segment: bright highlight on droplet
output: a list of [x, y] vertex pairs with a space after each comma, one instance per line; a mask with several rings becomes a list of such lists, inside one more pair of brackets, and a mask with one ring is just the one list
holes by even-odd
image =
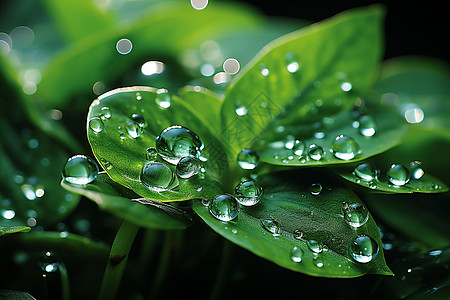
[[414, 124], [422, 122], [424, 118], [424, 113], [422, 109], [418, 108], [411, 108], [413, 109], [408, 109], [405, 113], [405, 118], [408, 123]]
[[214, 66], [210, 64], [204, 64], [200, 67], [200, 71], [203, 76], [208, 77], [212, 76], [214, 74], [215, 70]]
[[13, 210], [4, 210], [2, 213], [3, 218], [8, 219], [6, 220], [10, 220], [14, 218], [15, 216], [15, 211]]
[[223, 70], [227, 73], [232, 75], [237, 73], [240, 69], [240, 65], [238, 61], [234, 58], [229, 58], [223, 62]]
[[194, 9], [198, 10], [202, 10], [206, 8], [208, 4], [208, 0], [191, 0], [191, 4]]
[[149, 76], [155, 74], [159, 74], [163, 72], [165, 67], [163, 62], [158, 61], [148, 61], [144, 63], [141, 68], [141, 71], [144, 75]]
[[218, 72], [218, 73], [214, 75], [213, 80], [215, 84], [220, 84], [229, 82], [231, 80], [231, 76], [228, 74], [224, 72]]
[[299, 67], [299, 63], [297, 62], [292, 62], [287, 65], [287, 69], [290, 73], [294, 73], [298, 71]]
[[120, 39], [116, 44], [116, 49], [120, 54], [125, 55], [130, 53], [132, 49], [132, 42], [128, 39], [123, 38], [125, 39]]
[[342, 91], [347, 92], [349, 92], [352, 88], [352, 84], [349, 82], [344, 82], [342, 83], [341, 83], [340, 87]]

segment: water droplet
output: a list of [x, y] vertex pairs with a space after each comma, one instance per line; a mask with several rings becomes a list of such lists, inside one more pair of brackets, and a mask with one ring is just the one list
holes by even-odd
[[352, 138], [348, 136], [344, 135], [338, 135], [332, 143], [331, 148], [331, 150], [336, 158], [344, 160], [348, 160], [352, 159], [361, 152], [358, 143]]
[[341, 90], [345, 92], [350, 92], [348, 91], [352, 90], [352, 84], [349, 82], [342, 82], [340, 85]]
[[295, 57], [296, 56], [292, 53], [288, 53], [286, 56], [286, 60], [287, 64], [286, 67], [288, 71], [288, 72], [292, 73], [296, 73], [299, 69], [299, 64]]
[[143, 131], [139, 124], [134, 121], [133, 121], [130, 120], [126, 122], [126, 129], [129, 136], [135, 139], [139, 137], [143, 132]]
[[248, 111], [248, 110], [241, 101], [236, 101], [235, 106], [235, 113], [239, 116], [243, 116], [247, 115]]
[[244, 149], [238, 154], [237, 159], [237, 161], [239, 165], [242, 169], [251, 170], [256, 168], [259, 164], [259, 154], [255, 151], [251, 149]]
[[171, 106], [171, 97], [167, 89], [159, 89], [156, 91], [157, 95], [155, 98], [155, 101], [158, 106], [163, 109], [167, 109], [168, 108]]
[[100, 159], [100, 160], [103, 166], [104, 170], [110, 170], [114, 167], [113, 166], [110, 162], [103, 158]]
[[424, 172], [422, 168], [422, 163], [419, 161], [414, 161], [410, 163], [409, 168], [410, 173], [414, 179], [421, 179], [424, 174]]
[[197, 185], [196, 187], [195, 185], [195, 189], [197, 192], [201, 192], [203, 189], [203, 187], [201, 185]]
[[369, 137], [374, 135], [376, 132], [376, 125], [375, 121], [373, 117], [369, 115], [362, 115], [359, 119], [358, 121], [359, 125], [359, 130], [362, 135], [365, 136]]
[[309, 147], [309, 151], [308, 154], [310, 158], [317, 161], [321, 159], [324, 153], [323, 148], [320, 146], [315, 144], [311, 144]]
[[255, 205], [259, 202], [262, 197], [263, 193], [263, 189], [256, 182], [252, 181], [243, 181], [236, 186], [235, 191], [235, 196], [239, 203], [244, 206], [251, 206]]
[[292, 149], [293, 149], [295, 155], [302, 156], [305, 150], [305, 146], [304, 142], [303, 142], [299, 140], [295, 140], [294, 144]]
[[279, 236], [281, 233], [281, 227], [279, 223], [273, 219], [263, 219], [261, 222], [263, 228], [270, 232], [273, 236]]
[[1, 216], [6, 219], [9, 220], [13, 219], [14, 218], [16, 214], [14, 210], [10, 209], [6, 209], [8, 210], [2, 210], [1, 212]]
[[362, 163], [355, 168], [353, 172], [357, 177], [365, 181], [371, 181], [377, 179], [378, 173], [379, 172], [375, 169], [374, 169], [372, 165], [368, 163]]
[[307, 244], [311, 251], [313, 251], [315, 253], [321, 253], [323, 250], [323, 245], [317, 241], [315, 240], [309, 240], [308, 239]]
[[131, 115], [131, 119], [136, 123], [137, 123], [140, 128], [141, 126], [141, 128], [145, 126], [145, 119], [140, 115], [136, 113], [135, 113]]
[[393, 184], [398, 186], [402, 186], [409, 182], [410, 178], [409, 172], [407, 168], [400, 164], [392, 164], [390, 168], [387, 173], [388, 180]]
[[310, 188], [309, 188], [312, 195], [319, 195], [321, 193], [322, 189], [322, 187], [320, 183], [315, 183], [311, 184]]
[[302, 260], [303, 253], [302, 249], [295, 246], [291, 249], [290, 256], [291, 254], [291, 260], [297, 263], [301, 262]]
[[198, 155], [200, 151], [203, 147], [203, 144], [200, 139], [195, 133], [188, 129], [184, 127], [180, 126], [172, 126], [163, 130], [161, 134], [156, 138], [156, 150], [164, 160], [172, 164], [177, 164], [181, 158], [189, 156], [194, 157]]
[[157, 192], [166, 191], [172, 186], [175, 181], [175, 176], [173, 172], [170, 167], [163, 163], [157, 162], [147, 162], [143, 167], [140, 174], [140, 179], [143, 184], [152, 191]]
[[146, 160], [151, 161], [157, 161], [158, 155], [158, 154], [157, 150], [153, 147], [150, 147], [146, 149]]
[[350, 251], [354, 260], [360, 263], [367, 263], [371, 261], [378, 253], [379, 249], [377, 244], [375, 240], [370, 237], [365, 235], [361, 235], [356, 238], [350, 246]]
[[299, 229], [295, 229], [297, 230], [294, 230], [293, 234], [294, 238], [298, 240], [302, 239], [303, 236], [303, 232]]
[[201, 167], [201, 163], [199, 159], [193, 157], [187, 156], [189, 157], [184, 157], [177, 163], [176, 168], [176, 173], [180, 178], [187, 179], [197, 175]]
[[284, 147], [287, 149], [293, 149], [296, 141], [295, 137], [291, 135], [287, 135], [289, 136], [286, 136], [284, 143]]
[[96, 179], [99, 170], [97, 165], [95, 161], [91, 158], [84, 155], [76, 155], [71, 157], [70, 157], [63, 167], [62, 174], [63, 177], [67, 182], [75, 184], [87, 184], [91, 182]]
[[104, 120], [105, 119], [110, 119], [112, 115], [110, 108], [105, 106], [106, 107], [102, 107], [101, 110], [102, 119]]
[[136, 98], [138, 101], [142, 100], [142, 96], [138, 91], [136, 94]]
[[267, 77], [270, 73], [269, 69], [263, 64], [261, 64], [260, 67], [260, 72], [262, 76]]
[[90, 129], [96, 133], [102, 132], [104, 128], [104, 124], [101, 118], [96, 117], [89, 119], [89, 125]]
[[320, 256], [316, 256], [313, 258], [313, 262], [316, 267], [321, 268], [324, 266], [324, 262], [322, 257]]
[[47, 250], [43, 256], [39, 264], [42, 270], [46, 273], [53, 273], [59, 270], [60, 264], [58, 260], [52, 252], [48, 251]]
[[369, 218], [369, 214], [368, 211], [362, 204], [358, 203], [354, 203], [349, 205], [345, 203], [345, 205], [343, 205], [344, 219], [347, 224], [353, 227], [358, 228], [362, 226], [367, 222]]
[[209, 204], [209, 210], [211, 214], [217, 219], [223, 221], [230, 221], [234, 219], [238, 216], [239, 210], [239, 204], [236, 199], [232, 195], [228, 194], [222, 194], [218, 195], [211, 200]]
[[121, 141], [125, 140], [126, 136], [125, 137], [125, 133], [120, 131], [119, 134], [119, 138], [120, 136]]

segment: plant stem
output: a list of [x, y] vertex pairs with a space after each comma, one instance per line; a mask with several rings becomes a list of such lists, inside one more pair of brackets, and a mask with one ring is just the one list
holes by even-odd
[[98, 299], [101, 300], [110, 300], [114, 299], [122, 277], [126, 264], [129, 252], [135, 237], [139, 229], [139, 226], [125, 220], [124, 220], [117, 233], [111, 248], [109, 257], [102, 282]]
[[70, 298], [70, 287], [68, 274], [66, 266], [62, 263], [61, 263], [59, 267], [59, 268], [61, 279], [62, 294], [61, 299], [65, 300], [69, 300]]
[[229, 241], [224, 239], [223, 242], [223, 246], [221, 260], [217, 276], [209, 298], [210, 300], [219, 299], [219, 295], [221, 294], [221, 291], [225, 283], [225, 279], [229, 269], [231, 255], [232, 245]]

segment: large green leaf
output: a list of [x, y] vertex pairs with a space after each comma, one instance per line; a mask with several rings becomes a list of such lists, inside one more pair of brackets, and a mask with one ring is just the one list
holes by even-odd
[[112, 213], [118, 217], [143, 227], [161, 229], [185, 229], [189, 220], [184, 216], [184, 212], [172, 206], [163, 204], [156, 205], [156, 204], [146, 206], [131, 200], [141, 198], [131, 191], [127, 190], [123, 187], [113, 181], [105, 174], [100, 174], [92, 183], [85, 185], [81, 185], [71, 184], [63, 180], [61, 184], [66, 189], [72, 192], [80, 194], [97, 203], [100, 208]]
[[[327, 21], [309, 26], [280, 38], [267, 45], [241, 73], [237, 76], [228, 89], [221, 112], [222, 118], [223, 138], [229, 141], [231, 150], [236, 154], [243, 148], [262, 147], [261, 143], [265, 144], [275, 141], [272, 136], [278, 132], [279, 140], [286, 136], [286, 126], [307, 127], [323, 123], [325, 118], [329, 118], [353, 106], [357, 98], [367, 91], [374, 80], [378, 62], [381, 56], [381, 21], [383, 13], [379, 6], [350, 11]], [[270, 141], [264, 138], [269, 135]], [[296, 136], [301, 139], [306, 136]]]
[[[291, 171], [264, 175], [259, 177], [258, 181], [264, 190], [264, 195], [259, 203], [251, 207], [241, 207], [238, 217], [234, 221], [225, 222], [215, 219], [201, 201], [194, 201], [193, 210], [212, 228], [222, 236], [260, 256], [286, 268], [314, 276], [333, 277], [354, 277], [369, 273], [383, 274], [387, 275], [392, 274], [385, 263], [378, 228], [371, 216], [362, 227], [353, 228], [344, 221], [343, 212], [343, 202], [363, 204], [357, 196], [349, 190], [341, 187], [338, 182], [322, 173], [310, 171]], [[350, 247], [353, 241], [360, 235], [366, 235], [372, 237], [378, 245], [379, 253], [372, 261], [366, 264], [356, 262], [352, 257]], [[273, 234], [277, 229], [270, 232], [264, 228], [263, 223], [274, 221], [279, 224], [279, 235]], [[318, 241], [325, 249], [320, 253], [314, 253], [307, 243], [312, 240]], [[317, 195], [313, 195], [310, 191], [310, 185], [319, 182], [324, 189]], [[298, 251], [302, 253], [300, 262], [293, 261], [291, 251]]]
[[[189, 199], [215, 195], [221, 191], [221, 184], [215, 177], [220, 177], [227, 169], [227, 157], [221, 144], [206, 125], [207, 123], [186, 102], [173, 95], [160, 95], [156, 89], [145, 87], [131, 87], [116, 90], [106, 93], [93, 102], [89, 110], [87, 126], [88, 138], [94, 154], [111, 178], [116, 182], [132, 190], [143, 197], [155, 200], [172, 201]], [[206, 172], [197, 175], [189, 179], [174, 178], [178, 184], [174, 189], [158, 192], [152, 191], [143, 184], [140, 179], [141, 170], [148, 161], [146, 157], [148, 147], [155, 147], [155, 139], [164, 129], [174, 125], [185, 126], [197, 134], [204, 143], [204, 149], [201, 154], [209, 159], [204, 164]], [[138, 130], [142, 130], [142, 134], [135, 139], [127, 131], [127, 122], [131, 122]], [[96, 132], [90, 128], [89, 121], [93, 118], [102, 119], [101, 124], [103, 130]], [[133, 114], [139, 114], [146, 121], [142, 128], [137, 126], [131, 119]], [[156, 103], [158, 99], [165, 96], [170, 97], [170, 106], [165, 108]], [[104, 117], [104, 107], [108, 107], [112, 115], [108, 118]], [[175, 166], [170, 167], [175, 173]], [[161, 158], [157, 159], [162, 162]]]

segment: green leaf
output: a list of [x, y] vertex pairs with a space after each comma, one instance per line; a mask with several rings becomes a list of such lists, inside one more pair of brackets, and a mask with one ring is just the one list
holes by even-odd
[[[189, 105], [178, 97], [166, 94], [149, 87], [131, 87], [116, 90], [106, 93], [93, 102], [90, 108], [88, 116], [88, 138], [95, 156], [113, 180], [145, 198], [164, 201], [176, 201], [215, 195], [221, 191], [221, 183], [213, 176], [220, 177], [227, 169], [227, 160], [221, 142], [216, 139], [201, 116], [197, 115]], [[174, 178], [174, 187], [160, 192], [152, 191], [141, 182], [140, 175], [143, 167], [148, 161], [146, 157], [148, 147], [155, 147], [155, 139], [164, 129], [174, 125], [185, 126], [197, 134], [203, 142], [205, 147], [201, 154], [209, 159], [203, 164], [206, 171], [188, 179]], [[96, 132], [89, 127], [89, 120], [93, 118], [101, 118], [105, 119], [101, 123], [104, 128], [101, 132]], [[133, 114], [139, 114], [146, 121], [142, 128], [137, 126], [131, 119]], [[143, 132], [137, 138], [133, 138], [127, 131], [127, 123], [133, 125], [135, 129]], [[169, 97], [171, 102], [166, 102], [167, 109], [157, 104], [157, 100], [161, 97]], [[105, 118], [103, 108], [108, 107], [111, 112], [111, 118]], [[175, 173], [175, 166], [170, 165], [171, 170]], [[159, 156], [159, 162], [165, 163]]]
[[20, 291], [10, 290], [5, 290], [1, 289], [0, 292], [0, 298], [6, 300], [34, 300], [37, 298], [35, 298], [28, 293]]
[[[228, 89], [222, 109], [222, 121], [223, 135], [229, 140], [232, 151], [236, 154], [243, 148], [256, 147], [262, 139], [266, 144], [274, 140], [265, 141], [265, 134], [277, 132], [286, 137], [285, 126], [310, 126], [353, 106], [357, 97], [366, 92], [374, 80], [378, 62], [381, 56], [381, 21], [383, 13], [379, 6], [374, 6], [369, 8], [353, 10], [326, 21], [309, 26], [280, 38], [267, 45], [242, 72], [237, 76]], [[234, 111], [241, 106], [247, 108], [247, 114], [240, 116]]]
[[[378, 228], [371, 216], [362, 227], [355, 229], [345, 223], [343, 215], [343, 202], [363, 204], [354, 193], [340, 186], [338, 182], [322, 173], [311, 171], [306, 172], [292, 171], [263, 175], [258, 178], [260, 184], [264, 190], [264, 195], [259, 203], [251, 207], [241, 207], [238, 217], [234, 221], [225, 222], [219, 221], [211, 215], [208, 208], [201, 201], [194, 201], [193, 210], [213, 229], [222, 236], [254, 253], [283, 267], [310, 275], [328, 277], [355, 277], [370, 273], [389, 275], [393, 274], [385, 264]], [[365, 264], [356, 262], [352, 257], [350, 246], [359, 235], [366, 235], [372, 237], [378, 245], [380, 253], [370, 262]], [[264, 220], [271, 220], [279, 223], [280, 235], [274, 235], [262, 226]], [[317, 241], [328, 250], [318, 254], [311, 251], [308, 245], [309, 240]], [[319, 195], [312, 195], [309, 189], [311, 184], [319, 182], [323, 188]], [[291, 252], [296, 246], [302, 253], [301, 262], [294, 262], [291, 258]], [[299, 232], [303, 233], [300, 238]]]
[[0, 224], [0, 236], [7, 234], [22, 232], [28, 232], [32, 229], [30, 227], [24, 226], [13, 226], [9, 227], [1, 226]]
[[189, 220], [185, 216], [183, 211], [172, 206], [161, 203], [157, 204], [148, 202], [152, 204], [147, 206], [131, 201], [140, 197], [131, 191], [126, 189], [113, 181], [105, 174], [100, 174], [92, 183], [85, 185], [81, 185], [71, 184], [63, 180], [60, 184], [67, 190], [84, 196], [96, 203], [100, 208], [109, 212], [122, 219], [126, 220], [142, 227], [160, 229], [186, 229]]

